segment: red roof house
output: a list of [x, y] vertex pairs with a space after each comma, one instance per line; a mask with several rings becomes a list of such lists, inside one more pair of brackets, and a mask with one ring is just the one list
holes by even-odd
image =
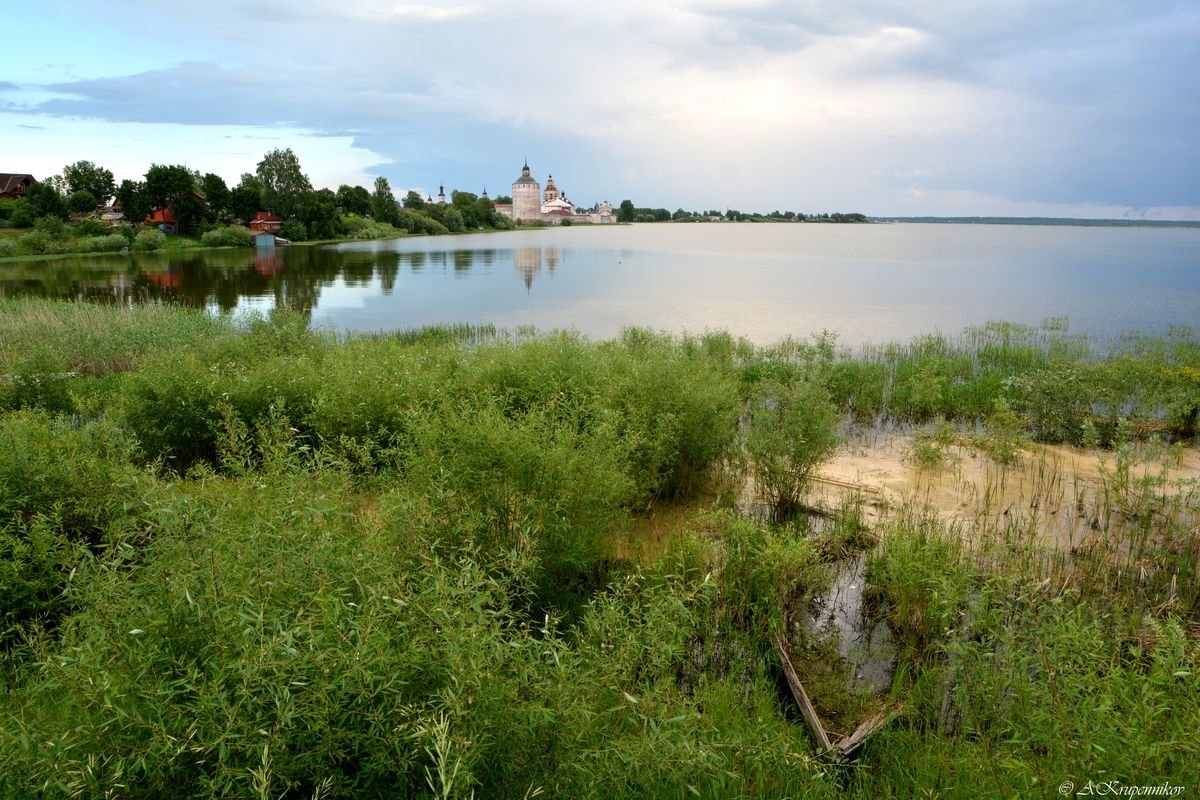
[[252, 229], [264, 231], [272, 233], [279, 233], [283, 222], [282, 218], [272, 212], [260, 211], [255, 213], [248, 226]]

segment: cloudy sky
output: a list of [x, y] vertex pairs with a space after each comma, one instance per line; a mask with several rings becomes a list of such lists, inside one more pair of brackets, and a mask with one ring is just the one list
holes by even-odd
[[526, 155], [538, 179], [550, 172], [576, 203], [632, 198], [638, 205], [753, 210], [855, 210], [878, 215], [1035, 215], [1200, 220], [1200, 3], [1159, 0], [711, 0], [574, 2], [535, 0], [212, 0], [201, 3], [124, 0], [118, 3], [0, 0], [6, 35], [0, 62], [0, 170], [44, 177], [81, 158], [95, 161], [122, 177], [139, 177], [151, 163], [179, 163], [235, 181], [273, 147], [291, 147], [316, 186], [367, 185], [381, 174], [396, 188], [436, 193], [438, 186], [506, 194]]

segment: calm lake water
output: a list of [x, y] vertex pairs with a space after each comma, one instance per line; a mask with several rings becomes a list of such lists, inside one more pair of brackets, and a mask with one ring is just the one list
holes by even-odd
[[761, 343], [830, 329], [846, 344], [900, 340], [936, 331], [954, 335], [965, 327], [999, 319], [1037, 325], [1050, 317], [1068, 317], [1071, 331], [1106, 337], [1125, 331], [1165, 332], [1170, 324], [1200, 328], [1200, 229], [926, 224], [825, 225], [799, 224], [649, 224], [628, 226], [584, 227], [280, 249], [267, 256], [245, 251], [195, 252], [173, 258], [151, 254], [0, 264], [0, 298], [31, 295], [79, 299], [163, 299], [223, 311], [284, 305], [307, 313], [314, 324], [342, 331], [394, 330], [443, 323], [492, 323], [507, 328], [574, 329], [596, 338], [612, 337], [631, 324], [689, 333], [721, 328]]

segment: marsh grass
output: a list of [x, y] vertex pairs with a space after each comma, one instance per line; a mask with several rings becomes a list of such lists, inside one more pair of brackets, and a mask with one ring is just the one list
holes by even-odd
[[[831, 337], [759, 349], [722, 334], [680, 338], [635, 329], [610, 342], [469, 327], [341, 340], [287, 314], [232, 320], [158, 306], [135, 308], [18, 303], [0, 305], [0, 358], [6, 376], [75, 373], [59, 386], [5, 384], [0, 436], [0, 576], [7, 600], [0, 687], [0, 797], [803, 797], [1048, 794], [1064, 779], [1194, 780], [1200, 680], [1197, 490], [1158, 468], [1182, 458], [1172, 402], [1186, 402], [1199, 352], [1191, 333], [1123, 341], [1100, 357], [1061, 327], [985, 326], [956, 342], [939, 335], [857, 356], [837, 352]], [[964, 432], [996, 413], [999, 396], [1035, 438], [1075, 435], [1088, 422], [1115, 451], [1099, 486], [1069, 486], [1047, 461], [1033, 491], [1098, 525], [1068, 547], [1048, 548], [1030, 514], [986, 515], [957, 527], [903, 508], [869, 531], [862, 501], [783, 524], [751, 521], [730, 506], [749, 459], [745, 439], [770, 413], [738, 426], [753, 397], [789, 398], [807, 390], [798, 406], [836, 424], [842, 415], [890, 425], [942, 418]], [[903, 649], [888, 699], [903, 702], [903, 715], [869, 740], [857, 764], [838, 767], [813, 748], [783, 688], [771, 637], [782, 632], [803, 653], [798, 616], [828, 584], [835, 561], [866, 552], [870, 612], [886, 620]], [[695, 509], [700, 500], [716, 508], [690, 514], [653, 558], [614, 558], [612, 544], [648, 509], [669, 501]], [[849, 723], [867, 702], [838, 683], [828, 643], [808, 641], [812, 679], [832, 719]], [[1083, 386], [1065, 402], [1048, 390], [1067, 374]]]

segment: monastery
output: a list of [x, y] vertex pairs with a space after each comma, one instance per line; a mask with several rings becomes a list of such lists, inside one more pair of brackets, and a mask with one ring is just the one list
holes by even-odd
[[527, 224], [540, 222], [555, 225], [567, 221], [574, 223], [607, 224], [615, 223], [616, 219], [611, 204], [605, 201], [590, 210], [578, 210], [557, 187], [552, 176], [548, 176], [544, 192], [537, 180], [531, 176], [531, 169], [526, 161], [520, 175], [512, 185], [512, 204], [495, 204], [495, 210], [519, 223]]

